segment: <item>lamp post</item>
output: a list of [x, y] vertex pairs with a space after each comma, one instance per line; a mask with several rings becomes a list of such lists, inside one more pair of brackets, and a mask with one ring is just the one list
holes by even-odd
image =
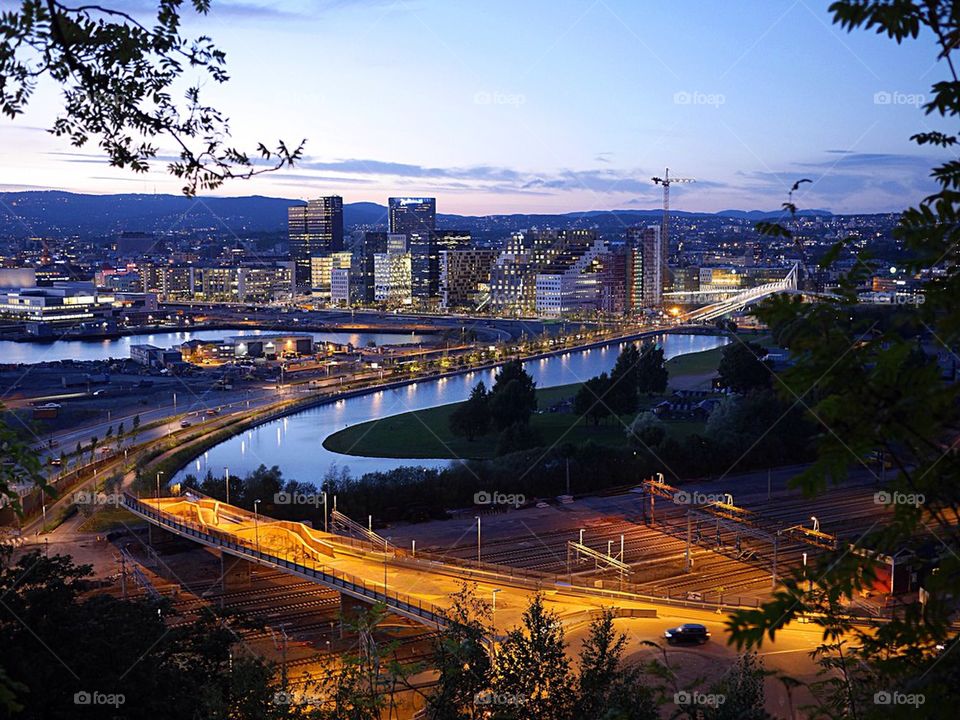
[[225, 465], [224, 470], [225, 485], [226, 493], [226, 502], [229, 506], [230, 502], [229, 481], [230, 478], [228, 467]]
[[491, 620], [494, 627], [494, 633], [496, 628], [495, 623], [496, 606], [497, 594], [502, 590], [498, 588], [492, 589], [492, 611]]
[[328, 532], [328, 521], [327, 498], [327, 492], [323, 490], [322, 494], [324, 509], [324, 532]]
[[481, 520], [480, 516], [475, 516], [477, 523], [477, 563], [481, 562]]
[[156, 477], [156, 495], [158, 501], [160, 497], [160, 477], [165, 471], [158, 471]]
[[815, 532], [819, 532], [819, 521], [815, 516], [811, 516], [811, 518], [810, 518], [813, 523], [813, 531]]
[[255, 529], [256, 549], [259, 555], [260, 551], [259, 537], [258, 516], [258, 506], [262, 499], [256, 499], [253, 504], [255, 515]]

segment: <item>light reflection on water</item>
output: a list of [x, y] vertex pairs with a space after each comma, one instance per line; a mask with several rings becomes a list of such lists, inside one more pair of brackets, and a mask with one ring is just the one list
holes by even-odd
[[[59, 340], [49, 343], [19, 343], [8, 340], [0, 340], [0, 362], [11, 364], [49, 362], [68, 359], [87, 361], [129, 358], [130, 345], [149, 344], [165, 348], [181, 344], [192, 339], [217, 340], [235, 336], [282, 332], [275, 330], [258, 330], [247, 328], [243, 329], [209, 330], [205, 329], [147, 334], [100, 340]], [[365, 347], [370, 340], [379, 345], [416, 343], [429, 341], [429, 336], [391, 333], [362, 333], [331, 332], [327, 333], [311, 333], [317, 341], [341, 344], [350, 343], [355, 347]]]
[[[473, 386], [482, 380], [489, 389], [494, 382], [495, 370], [470, 371], [444, 380], [422, 381], [393, 390], [381, 391], [313, 408], [264, 424], [211, 448], [199, 461], [202, 473], [228, 465], [232, 473], [243, 476], [261, 464], [280, 466], [285, 478], [319, 483], [332, 464], [342, 467], [347, 466], [355, 477], [368, 472], [387, 470], [404, 465], [445, 466], [448, 460], [407, 460], [348, 456], [326, 450], [322, 444], [327, 436], [348, 426], [411, 411], [465, 400]], [[524, 363], [539, 387], [550, 387], [583, 381], [613, 367], [619, 351], [611, 348], [569, 352], [563, 355]], [[666, 335], [663, 340], [666, 358], [715, 348], [726, 344], [726, 338], [700, 335]]]

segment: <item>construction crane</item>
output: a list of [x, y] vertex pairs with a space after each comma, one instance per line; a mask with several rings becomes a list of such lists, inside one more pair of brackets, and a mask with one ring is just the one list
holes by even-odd
[[691, 183], [696, 181], [691, 178], [670, 178], [669, 173], [669, 168], [666, 167], [664, 177], [653, 177], [652, 180], [655, 184], [663, 186], [663, 206], [662, 237], [661, 242], [664, 249], [664, 258], [669, 254], [669, 196], [670, 186], [675, 183]]

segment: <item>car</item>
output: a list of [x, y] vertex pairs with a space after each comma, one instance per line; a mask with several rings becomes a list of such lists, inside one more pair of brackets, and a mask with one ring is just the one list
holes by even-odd
[[664, 637], [669, 644], [678, 643], [692, 643], [703, 644], [707, 642], [711, 636], [706, 626], [700, 624], [689, 623], [668, 629], [664, 632]]
[[180, 424], [181, 429], [182, 428], [187, 428], [191, 427], [192, 423], [190, 421], [186, 420], [182, 420]]

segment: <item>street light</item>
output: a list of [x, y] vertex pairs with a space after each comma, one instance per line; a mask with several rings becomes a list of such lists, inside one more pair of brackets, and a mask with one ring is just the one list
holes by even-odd
[[819, 532], [819, 521], [815, 516], [811, 516], [810, 520], [811, 519], [813, 523], [813, 531], [815, 532]]
[[224, 468], [225, 485], [226, 491], [226, 502], [229, 506], [230, 503], [229, 486], [229, 479], [230, 479], [228, 467], [226, 465]]
[[477, 523], [477, 563], [481, 562], [481, 520], [480, 516], [475, 516]]
[[260, 551], [259, 537], [258, 518], [258, 504], [263, 501], [260, 499], [256, 499], [253, 504], [255, 515], [255, 527], [256, 549], [259, 555]]
[[160, 495], [160, 477], [165, 471], [158, 471], [156, 477], [156, 496], [159, 501]]
[[494, 627], [494, 633], [495, 631], [495, 621], [496, 605], [497, 595], [502, 589], [497, 588], [492, 590], [492, 623]]

